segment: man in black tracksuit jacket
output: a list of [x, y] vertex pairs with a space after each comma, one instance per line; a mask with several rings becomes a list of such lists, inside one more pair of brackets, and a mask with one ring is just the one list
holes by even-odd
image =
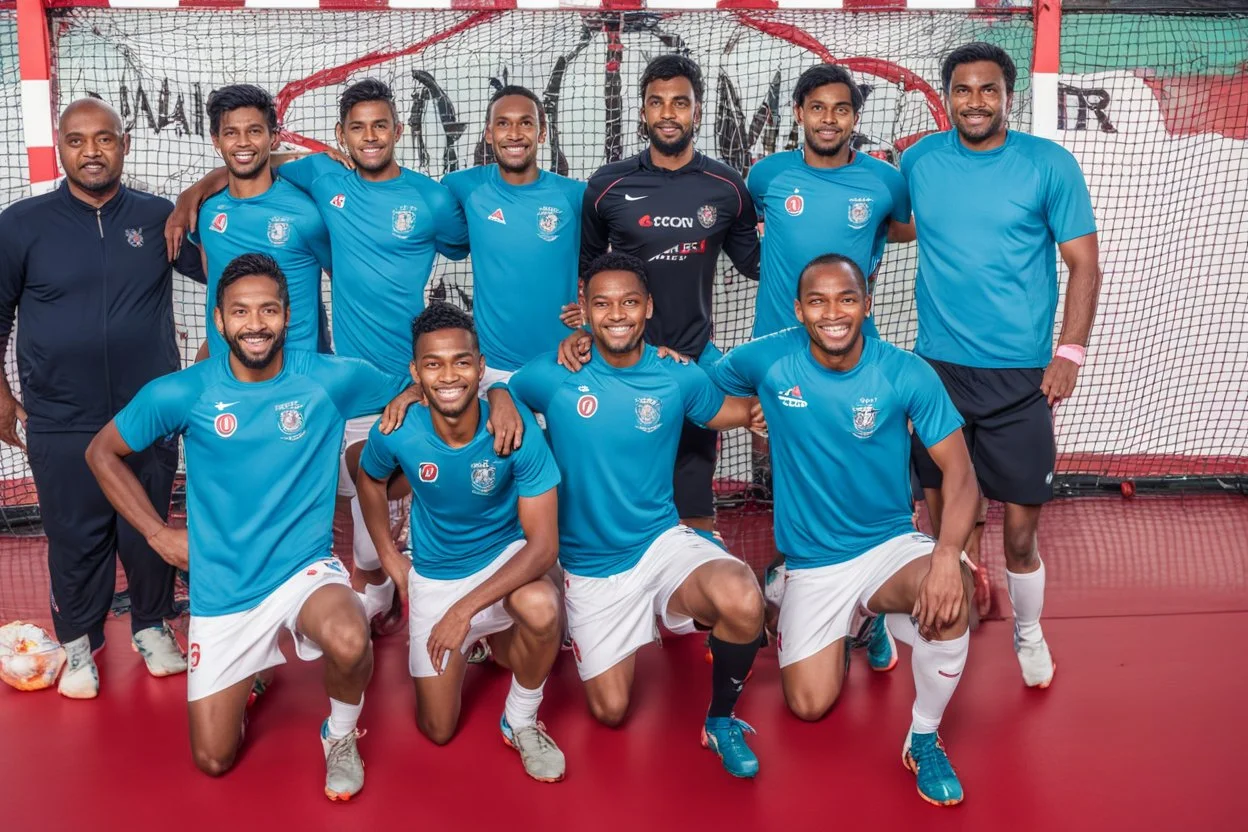
[[[148, 381], [181, 368], [173, 318], [171, 269], [163, 234], [170, 201], [120, 185], [122, 159], [129, 143], [118, 117], [103, 102], [88, 100], [70, 104], [62, 118], [58, 143], [66, 180], [53, 192], [22, 200], [0, 213], [0, 344], [6, 347], [17, 315], [16, 355], [23, 403], [17, 404], [7, 380], [0, 373], [0, 440], [21, 447], [15, 421], [24, 421], [29, 458], [48, 540], [52, 611], [57, 635], [69, 654], [61, 693], [86, 699], [99, 689], [90, 653], [101, 647], [115, 581], [115, 554], [120, 556], [128, 578], [135, 643], [154, 673], [178, 672], [175, 642], [162, 624], [172, 615], [174, 572], [108, 504], [83, 456], [91, 439]], [[128, 458], [155, 505], [168, 508], [178, 459], [176, 437]], [[185, 275], [204, 282], [198, 249], [185, 246], [175, 267]]]
[[[686, 59], [666, 56], [653, 62], [642, 79], [643, 116], [651, 145], [638, 155], [600, 168], [589, 180], [583, 203], [581, 270], [609, 247], [645, 261], [655, 310], [644, 334], [648, 342], [700, 360], [712, 336], [712, 297], [719, 255], [722, 250], [746, 278], [758, 280], [760, 249], [755, 208], [742, 177], [733, 169], [692, 149], [692, 138], [700, 117], [702, 82], [697, 66]], [[683, 524], [713, 532], [714, 507], [712, 485], [716, 459], [717, 433], [686, 423], [682, 433], [673, 480], [676, 508]]]

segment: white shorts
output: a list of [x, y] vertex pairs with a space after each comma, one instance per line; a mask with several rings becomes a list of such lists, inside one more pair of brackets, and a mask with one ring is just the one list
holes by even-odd
[[781, 668], [810, 657], [836, 641], [856, 631], [856, 623], [864, 617], [873, 617], [867, 606], [870, 599], [890, 578], [913, 560], [930, 555], [935, 545], [932, 537], [919, 533], [906, 533], [893, 538], [846, 562], [810, 569], [789, 569], [777, 627], [778, 657]]
[[346, 450], [352, 445], [366, 441], [373, 426], [380, 418], [382, 414], [375, 414], [347, 420], [344, 430], [343, 440], [340, 453], [340, 472], [337, 495], [341, 497], [352, 498], [356, 496], [356, 488], [347, 468], [345, 457]]
[[[414, 677], [430, 677], [438, 674], [428, 655], [427, 642], [433, 629], [447, 611], [457, 602], [495, 573], [526, 544], [523, 538], [510, 544], [488, 565], [472, 575], [456, 580], [439, 580], [421, 576], [413, 569], [409, 571], [409, 672]], [[476, 613], [471, 621], [469, 630], [460, 651], [465, 652], [480, 638], [508, 629], [514, 622], [504, 607], [503, 599]]]
[[672, 614], [668, 609], [670, 598], [696, 568], [711, 561], [736, 558], [686, 526], [676, 526], [657, 537], [636, 565], [628, 571], [601, 578], [579, 576], [565, 570], [564, 584], [568, 623], [579, 674], [582, 680], [588, 680], [610, 669], [648, 643], [659, 640], [656, 617], [661, 617], [666, 628], [677, 635], [695, 631], [694, 620], [686, 616]]
[[288, 579], [251, 610], [217, 616], [191, 616], [188, 637], [188, 701], [195, 701], [219, 692], [268, 668], [283, 664], [286, 660], [278, 646], [280, 631], [285, 627], [294, 637], [296, 653], [304, 662], [314, 660], [322, 655], [321, 649], [297, 630], [298, 616], [306, 600], [321, 587], [333, 584], [350, 585], [346, 568], [337, 558], [328, 557], [310, 564]]

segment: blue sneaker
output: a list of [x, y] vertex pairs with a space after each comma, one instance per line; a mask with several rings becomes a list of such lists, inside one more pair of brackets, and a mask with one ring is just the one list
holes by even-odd
[[898, 660], [895, 640], [887, 626], [884, 614], [878, 614], [872, 621], [867, 649], [868, 661], [871, 668], [876, 671], [885, 672], [892, 670], [896, 665]]
[[956, 805], [962, 801], [964, 796], [962, 787], [944, 749], [938, 733], [909, 733], [903, 751], [903, 764], [916, 775], [918, 792], [923, 799], [935, 805], [946, 806]]
[[707, 718], [702, 731], [701, 742], [704, 747], [716, 752], [720, 758], [725, 769], [732, 775], [739, 778], [752, 778], [757, 775], [759, 768], [758, 759], [745, 741], [744, 733], [756, 733], [752, 726], [734, 717]]

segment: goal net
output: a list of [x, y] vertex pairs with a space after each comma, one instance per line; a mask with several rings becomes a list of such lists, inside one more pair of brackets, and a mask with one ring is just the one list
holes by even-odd
[[[524, 83], [543, 97], [550, 117], [549, 139], [538, 158], [544, 167], [582, 179], [606, 162], [640, 151], [637, 79], [647, 59], [664, 52], [685, 52], [703, 66], [707, 89], [697, 147], [745, 173], [756, 159], [799, 142], [789, 98], [799, 72], [822, 60], [847, 65], [867, 95], [856, 146], [891, 162], [923, 134], [948, 127], [940, 102], [939, 62], [950, 49], [976, 39], [1000, 44], [1020, 68], [1009, 126], [1031, 130], [1031, 65], [1034, 31], [1030, 10], [853, 13], [818, 11], [319, 11], [220, 9], [142, 11], [84, 7], [49, 11], [54, 99], [60, 106], [85, 94], [104, 98], [121, 112], [133, 139], [125, 170], [130, 185], [172, 198], [220, 161], [211, 147], [204, 102], [215, 87], [237, 82], [258, 83], [277, 96], [286, 145], [316, 150], [332, 142], [338, 96], [346, 83], [373, 75], [393, 86], [407, 132], [398, 150], [400, 163], [434, 176], [483, 162], [482, 126], [487, 99], [502, 83]], [[1098, 319], [1078, 393], [1058, 410], [1059, 483], [1066, 491], [1130, 478], [1185, 488], [1244, 480], [1248, 432], [1244, 415], [1248, 375], [1248, 134], [1243, 76], [1233, 77], [1248, 31], [1244, 16], [1066, 15], [1057, 138], [1078, 156], [1090, 184], [1100, 230], [1105, 281]], [[914, 246], [889, 246], [878, 280], [875, 316], [884, 337], [904, 347], [914, 343]], [[715, 301], [715, 341], [726, 349], [749, 338], [756, 286], [724, 263]], [[37, 515], [37, 501], [22, 454], [5, 447], [0, 455], [6, 523]], [[188, 362], [205, 336], [202, 289], [178, 276], [175, 296], [178, 332]], [[724, 496], [754, 477], [748, 433], [724, 436], [719, 475]], [[12, 114], [19, 111], [13, 14], [0, 11], [0, 95]], [[472, 308], [471, 261], [437, 265], [429, 294]], [[0, 196], [6, 203], [22, 194], [24, 156], [15, 119], [0, 128], [5, 153]]]

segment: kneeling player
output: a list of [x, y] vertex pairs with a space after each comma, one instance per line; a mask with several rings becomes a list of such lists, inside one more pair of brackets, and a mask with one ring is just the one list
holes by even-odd
[[753, 777], [759, 764], [743, 737], [749, 726], [734, 717], [733, 709], [758, 649], [763, 619], [763, 597], [749, 568], [710, 540], [710, 536], [679, 524], [671, 475], [685, 419], [717, 431], [750, 424], [750, 401], [722, 396], [701, 368], [658, 357], [656, 349], [643, 343], [643, 331], [653, 311], [643, 262], [629, 255], [609, 252], [591, 262], [583, 277], [583, 302], [597, 357], [575, 374], [558, 365], [553, 354], [534, 359], [508, 382], [517, 399], [545, 417], [563, 480], [561, 488], [560, 559], [565, 571], [565, 597], [573, 649], [593, 715], [611, 727], [622, 723], [629, 705], [637, 649], [657, 639], [656, 615], [673, 633], [690, 633], [698, 626], [711, 630], [710, 646], [714, 657], [711, 702], [703, 732], [703, 744], [718, 752], [726, 769], [736, 776]]
[[[476, 397], [484, 364], [470, 316], [447, 303], [432, 303], [414, 322], [412, 376], [422, 386], [428, 408], [413, 408], [400, 428], [386, 436], [375, 426], [361, 455], [357, 488], [365, 520], [388, 574], [409, 599], [410, 671], [415, 680], [418, 725], [422, 733], [441, 746], [453, 737], [459, 717], [467, 648], [488, 635], [493, 658], [514, 673], [500, 725], [504, 740], [519, 752], [526, 772], [535, 779], [554, 783], [564, 777], [565, 758], [536, 718], [545, 680], [558, 654], [562, 631], [557, 588], [545, 574], [554, 565], [558, 552], [557, 466], [530, 412], [522, 411], [526, 426], [521, 447], [506, 457], [496, 452], [494, 438], [486, 429], [490, 406]], [[385, 482], [399, 466], [409, 474], [412, 485], [412, 561], [400, 554], [390, 537]]]
[[[290, 312], [286, 279], [271, 257], [248, 253], [225, 267], [218, 282], [215, 321], [229, 351], [149, 383], [92, 441], [87, 459], [109, 500], [167, 562], [192, 572], [188, 691], [191, 746], [197, 767], [213, 776], [231, 769], [243, 736], [245, 710], [256, 674], [285, 662], [277, 643], [282, 629], [292, 632], [298, 656], [307, 661], [323, 655], [330, 714], [320, 729], [327, 767], [325, 792], [332, 799], [348, 799], [364, 786], [356, 725], [374, 663], [368, 623], [342, 564], [330, 554], [339, 444], [345, 419], [378, 411], [407, 384], [360, 360], [282, 349]], [[190, 533], [166, 526], [123, 458], [171, 434], [182, 434], [188, 467]]]
[[[934, 371], [920, 357], [860, 333], [871, 304], [863, 273], [850, 258], [832, 254], [816, 258], [800, 274], [796, 312], [803, 325], [736, 347], [712, 370], [718, 384], [730, 394], [760, 396], [770, 435], [775, 487], [775, 530], [778, 549], [787, 555], [787, 583], [777, 633], [783, 690], [790, 709], [803, 720], [819, 720], [835, 703], [844, 680], [846, 640], [857, 617], [896, 613], [913, 614], [920, 629], [911, 657], [917, 695], [903, 751], [903, 763], [916, 773], [919, 792], [928, 801], [946, 806], [960, 802], [964, 793], [936, 732], [963, 670], [968, 649], [966, 592], [960, 558], [977, 513], [978, 491], [957, 412]], [[914, 532], [911, 522], [908, 419], [943, 472], [944, 520], [939, 541]]]

